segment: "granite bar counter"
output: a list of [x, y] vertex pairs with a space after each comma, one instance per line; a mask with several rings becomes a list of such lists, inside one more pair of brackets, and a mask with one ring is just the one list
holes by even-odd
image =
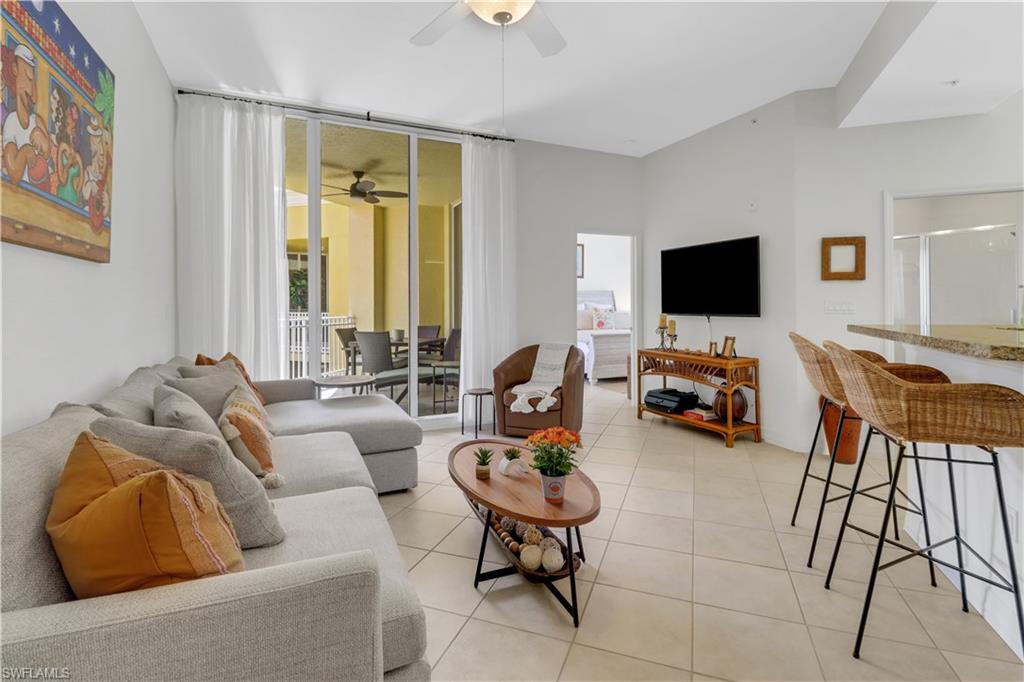
[[[925, 334], [917, 326], [850, 324], [847, 331], [892, 342], [884, 354], [895, 361], [922, 364], [938, 368], [947, 374], [953, 382], [998, 384], [1024, 393], [1024, 329], [998, 325], [932, 325]], [[991, 467], [956, 464], [954, 474], [958, 493], [961, 528], [964, 538], [1004, 575], [1009, 574]], [[1006, 658], [1009, 654], [1007, 647], [1022, 655], [1013, 602], [1010, 594], [978, 580], [967, 579], [967, 595], [972, 608], [989, 622], [1004, 641], [993, 642], [990, 653], [993, 658]], [[922, 462], [922, 480], [933, 540], [951, 536], [953, 531], [948, 471], [942, 462]], [[1024, 565], [1022, 550], [1022, 511], [1024, 507], [1024, 449], [1002, 448], [999, 454], [1018, 570]], [[903, 526], [921, 547], [925, 543], [919, 516], [907, 514]], [[984, 461], [990, 457], [978, 448], [953, 446], [953, 457]], [[942, 613], [953, 625], [958, 617], [969, 617], [959, 611], [956, 599], [951, 599]], [[946, 452], [941, 444], [921, 444], [921, 455], [944, 457]], [[968, 553], [965, 562], [968, 569], [983, 575], [990, 575], [980, 561]], [[937, 557], [956, 563], [955, 551], [952, 543], [936, 551]], [[907, 468], [906, 491], [917, 491], [913, 466]], [[928, 589], [925, 568], [920, 568], [920, 588]], [[959, 587], [959, 578], [951, 573], [947, 588]]]
[[851, 332], [902, 343], [931, 348], [974, 358], [1013, 361], [1024, 361], [1024, 327], [984, 325], [932, 325], [927, 333], [923, 333], [918, 325], [851, 325], [846, 328]]

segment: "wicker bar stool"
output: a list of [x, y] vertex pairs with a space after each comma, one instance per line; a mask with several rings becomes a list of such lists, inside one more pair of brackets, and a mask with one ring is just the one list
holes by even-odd
[[[886, 440], [886, 452], [889, 480], [863, 489], [858, 489], [859, 476], [874, 430], [870, 423], [861, 455], [856, 460], [858, 467], [851, 487], [832, 480], [845, 424], [851, 420], [861, 420], [860, 416], [849, 406], [841, 381], [826, 350], [792, 331], [789, 335], [811, 385], [823, 397], [818, 422], [807, 458], [790, 525], [795, 525], [807, 478], [825, 482], [811, 543], [807, 566], [812, 566], [825, 509], [827, 504], [847, 499], [847, 494], [828, 497], [832, 487], [873, 499], [884, 504], [887, 500], [871, 493], [876, 489], [888, 487], [893, 479], [893, 462], [889, 445]], [[810, 472], [818, 439], [820, 435], [827, 410], [830, 405], [839, 409], [839, 417], [833, 444], [829, 449], [829, 464], [825, 478]], [[872, 351], [857, 350], [852, 351], [867, 361], [907, 375], [911, 378], [922, 378], [937, 373], [944, 378], [938, 370], [922, 366], [886, 363], [884, 357]], [[927, 511], [923, 504], [923, 491], [919, 491], [922, 503], [919, 507], [900, 489], [900, 493], [911, 506], [895, 505], [892, 510], [895, 532], [899, 540], [895, 521], [897, 509], [920, 514], [926, 529], [928, 528]], [[935, 584], [934, 568], [930, 566], [931, 581]], [[841, 542], [841, 534], [835, 545], [837, 552]]]
[[[1024, 609], [1004, 494], [997, 447], [1024, 447], [1024, 395], [1007, 387], [986, 384], [912, 383], [864, 360], [838, 344], [826, 340], [825, 346], [841, 379], [850, 404], [878, 432], [898, 447], [894, 475], [880, 529], [877, 535], [849, 523], [852, 494], [849, 499], [840, 532], [849, 527], [878, 539], [854, 650], [854, 657], [859, 657], [878, 572], [915, 556], [922, 556], [932, 564], [938, 564], [959, 572], [963, 612], [967, 612], [966, 575], [1012, 593], [1014, 599], [1021, 641], [1024, 645]], [[946, 462], [949, 476], [954, 535], [934, 543], [926, 535], [926, 547], [915, 548], [886, 537], [890, 510], [895, 502], [897, 478], [905, 460]], [[960, 532], [953, 463], [992, 467], [1007, 556], [1010, 578], [1005, 577], [965, 541]], [[950, 450], [953, 444], [978, 447], [990, 456], [990, 461], [954, 459]], [[907, 443], [939, 443], [945, 446], [946, 458], [921, 456], [914, 447], [912, 455], [907, 453]], [[964, 548], [974, 555], [997, 579], [992, 579], [964, 569]], [[957, 565], [933, 557], [932, 550], [949, 543], [956, 543]], [[907, 553], [883, 564], [881, 558], [886, 543], [903, 549]]]

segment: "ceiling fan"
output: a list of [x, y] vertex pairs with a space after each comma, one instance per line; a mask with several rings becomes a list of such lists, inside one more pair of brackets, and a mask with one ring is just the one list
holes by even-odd
[[547, 57], [559, 53], [566, 45], [566, 41], [548, 18], [536, 0], [456, 0], [448, 8], [410, 39], [414, 45], [425, 46], [433, 44], [462, 20], [472, 14], [490, 24], [503, 27], [519, 23], [542, 57]]
[[352, 172], [356, 180], [347, 188], [332, 185], [324, 182], [322, 186], [340, 191], [322, 194], [324, 198], [340, 195], [347, 195], [357, 199], [362, 199], [365, 203], [374, 204], [380, 203], [380, 198], [403, 198], [408, 197], [408, 193], [386, 190], [375, 190], [376, 184], [373, 180], [363, 179], [365, 172], [361, 170], [356, 170]]

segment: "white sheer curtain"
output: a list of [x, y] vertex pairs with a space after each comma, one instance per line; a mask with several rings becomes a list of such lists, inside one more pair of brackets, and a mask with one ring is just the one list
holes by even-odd
[[285, 365], [285, 321], [287, 313], [286, 207], [284, 197], [284, 112], [280, 108], [196, 95], [178, 96], [176, 140], [177, 274], [178, 352], [188, 356], [198, 352], [217, 357], [229, 351], [241, 359], [255, 378], [268, 379], [283, 377]]
[[462, 364], [461, 377], [462, 389], [493, 386], [492, 369], [516, 348], [516, 240], [514, 144], [464, 135], [462, 160], [463, 194], [463, 261]]

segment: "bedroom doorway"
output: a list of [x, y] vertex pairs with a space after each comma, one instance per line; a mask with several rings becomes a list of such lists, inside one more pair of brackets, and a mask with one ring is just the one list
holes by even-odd
[[634, 273], [634, 237], [627, 235], [577, 233], [576, 272], [577, 276], [576, 311], [577, 345], [584, 354], [586, 378], [591, 385], [600, 383], [602, 387], [623, 392], [628, 392], [633, 343]]

